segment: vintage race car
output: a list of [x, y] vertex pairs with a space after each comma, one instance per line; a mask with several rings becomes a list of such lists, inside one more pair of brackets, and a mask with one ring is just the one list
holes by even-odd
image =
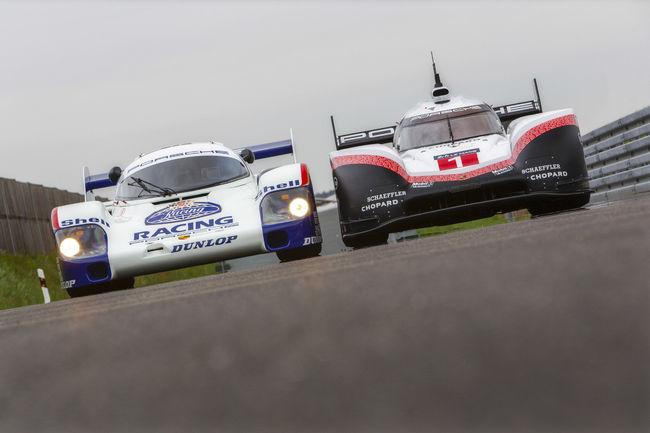
[[[108, 174], [91, 176], [84, 170], [86, 201], [53, 208], [51, 219], [58, 250], [62, 285], [72, 297], [133, 287], [134, 276], [273, 251], [283, 261], [315, 256], [320, 253], [322, 240], [310, 176], [306, 164], [296, 163], [266, 170], [255, 176], [248, 165], [256, 159], [291, 153], [293, 149], [291, 139], [233, 151], [219, 143], [196, 143], [177, 145], [142, 155], [123, 170], [115, 166]], [[94, 189], [117, 185], [114, 202], [102, 202], [94, 200]]]
[[491, 216], [495, 213], [527, 208], [532, 215], [581, 207], [589, 202], [590, 193], [580, 133], [574, 112], [570, 109], [543, 112], [535, 80], [536, 100], [493, 108], [482, 101], [449, 94], [449, 90], [442, 85], [434, 65], [435, 85], [432, 93], [433, 99], [418, 104], [406, 113], [397, 125], [337, 136], [333, 118], [331, 119], [337, 150], [329, 154], [338, 206], [342, 239], [348, 247], [361, 247], [385, 242], [389, 233], [426, 226], [443, 225]]

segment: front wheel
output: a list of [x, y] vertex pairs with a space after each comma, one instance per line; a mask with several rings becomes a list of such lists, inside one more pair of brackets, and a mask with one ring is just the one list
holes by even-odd
[[589, 203], [590, 195], [591, 194], [587, 193], [583, 195], [576, 197], [555, 199], [536, 203], [528, 207], [530, 214], [534, 216], [580, 208]]
[[70, 297], [73, 298], [93, 295], [115, 291], [130, 289], [134, 287], [134, 277], [128, 278], [84, 286], [67, 288], [67, 291]]
[[320, 254], [322, 247], [322, 243], [311, 245], [301, 247], [278, 251], [275, 253], [281, 262], [285, 262], [303, 259], [317, 256]]
[[343, 239], [344, 244], [349, 247], [356, 249], [386, 244], [388, 239], [388, 233], [373, 233], [373, 234], [360, 237], [356, 237], [352, 239]]

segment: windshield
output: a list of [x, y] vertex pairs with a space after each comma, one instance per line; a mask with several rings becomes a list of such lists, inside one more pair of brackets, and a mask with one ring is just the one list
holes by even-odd
[[479, 136], [502, 133], [502, 127], [497, 115], [487, 106], [475, 106], [456, 111], [451, 111], [415, 117], [403, 120], [397, 141], [398, 149], [403, 150], [457, 141]]
[[229, 157], [209, 155], [209, 156], [202, 155], [171, 160], [144, 168], [121, 180], [117, 186], [116, 200], [131, 200], [135, 199], [161, 196], [208, 187], [246, 177], [249, 173], [246, 167], [240, 160]]

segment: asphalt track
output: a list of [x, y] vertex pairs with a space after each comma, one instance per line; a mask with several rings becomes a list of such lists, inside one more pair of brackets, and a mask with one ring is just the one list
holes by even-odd
[[223, 275], [0, 312], [0, 432], [200, 432], [205, 431], [268, 432], [650, 432], [650, 259], [650, 198], [610, 206], [548, 216], [527, 221], [462, 232]]

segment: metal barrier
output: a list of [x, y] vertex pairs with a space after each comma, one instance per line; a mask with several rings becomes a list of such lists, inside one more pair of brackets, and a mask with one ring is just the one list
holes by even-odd
[[586, 134], [582, 137], [586, 162], [590, 181], [590, 186], [594, 191], [591, 197], [591, 202], [608, 201], [626, 198], [639, 193], [650, 192], [650, 105], [640, 110], [608, 124]]

